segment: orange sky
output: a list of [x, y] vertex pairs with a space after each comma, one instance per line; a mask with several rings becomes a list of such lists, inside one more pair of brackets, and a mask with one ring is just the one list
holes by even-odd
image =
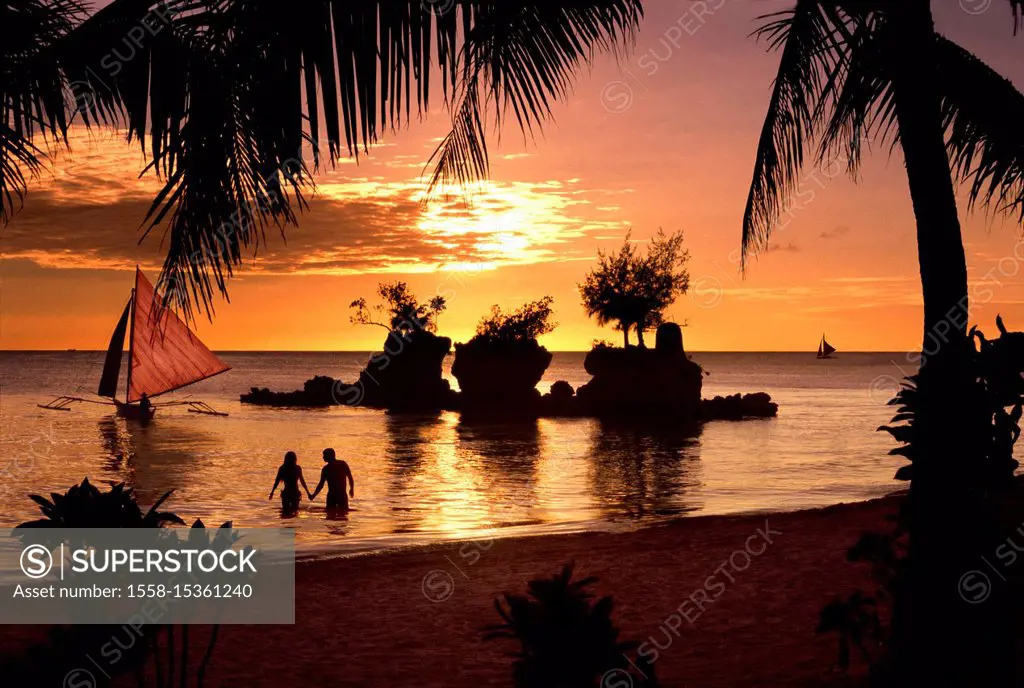
[[[456, 202], [420, 206], [420, 174], [448, 120], [443, 110], [389, 138], [358, 165], [346, 160], [318, 177], [319, 189], [311, 209], [283, 240], [276, 235], [230, 284], [231, 303], [218, 303], [215, 322], [200, 322], [199, 334], [213, 349], [364, 350], [380, 347], [380, 330], [350, 326], [348, 304], [359, 296], [372, 296], [377, 281], [406, 279], [423, 298], [444, 293], [451, 304], [439, 322], [443, 334], [464, 341], [493, 303], [509, 308], [551, 293], [560, 327], [542, 342], [554, 350], [584, 350], [595, 337], [620, 342], [620, 335], [586, 320], [576, 289], [598, 249], [616, 246], [630, 227], [635, 239], [645, 240], [660, 228], [685, 230], [693, 289], [670, 310], [670, 318], [686, 323], [686, 346], [692, 350], [810, 350], [824, 331], [843, 350], [910, 350], [919, 346], [921, 310], [912, 214], [901, 159], [876, 146], [856, 184], [829, 166], [805, 170], [800, 198], [772, 241], [772, 249], [752, 263], [744, 278], [738, 272], [740, 226], [758, 136], [778, 58], [747, 37], [756, 15], [775, 8], [767, 3], [708, 0], [714, 14], [695, 15], [691, 0], [652, 0], [634, 53], [620, 63], [601, 57], [579, 80], [572, 101], [555, 108], [556, 120], [535, 143], [507, 130], [494, 154], [493, 177], [468, 209]], [[137, 245], [139, 227], [157, 182], [138, 178], [143, 156], [114, 133], [76, 133], [72, 150], [35, 184], [21, 213], [1, 233], [0, 347], [7, 349], [103, 349], [131, 287], [134, 264], [141, 263], [153, 279], [161, 258], [158, 236]], [[999, 311], [1011, 327], [1024, 328], [1020, 226], [979, 213], [962, 215], [973, 289], [972, 320], [992, 330]], [[942, 3], [939, 28], [1024, 87], [1024, 38], [1013, 39], [1008, 11], [997, 1], [981, 12], [968, 12], [956, 3]]]

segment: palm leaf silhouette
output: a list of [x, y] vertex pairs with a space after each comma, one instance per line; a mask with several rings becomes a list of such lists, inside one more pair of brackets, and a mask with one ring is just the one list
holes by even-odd
[[46, 159], [46, 152], [40, 145], [65, 142], [68, 120], [64, 97], [65, 80], [55, 49], [84, 16], [83, 6], [75, 0], [15, 0], [0, 5], [0, 224], [6, 224], [23, 202], [28, 180], [40, 172]]
[[[757, 150], [753, 178], [744, 215], [742, 241], [744, 259], [764, 248], [790, 197], [797, 191], [806, 159], [812, 156], [819, 165], [830, 159], [844, 159], [849, 172], [856, 178], [864, 148], [874, 139], [894, 149], [900, 142], [893, 88], [895, 54], [904, 37], [891, 16], [900, 3], [822, 2], [818, 0], [799, 0], [793, 9], [764, 16], [755, 36], [765, 40], [771, 49], [781, 50], [780, 64]], [[959, 181], [967, 187], [971, 204], [979, 203], [1024, 221], [1024, 131], [1019, 124], [1024, 108], [1024, 97], [1012, 84], [962, 47], [936, 33], [934, 47], [943, 118], [950, 161]], [[1016, 28], [1020, 21], [1021, 1], [1011, 0]]]
[[[313, 172], [345, 155], [357, 157], [389, 132], [426, 113], [440, 81], [440, 98], [453, 114], [452, 133], [443, 140], [432, 159], [431, 189], [453, 183], [464, 187], [488, 174], [487, 122], [499, 128], [510, 118], [529, 136], [551, 117], [553, 103], [565, 97], [577, 72], [597, 50], [617, 50], [630, 42], [642, 16], [641, 0], [502, 2], [446, 1], [443, 6], [416, 0], [312, 0], [301, 5], [243, 0], [115, 0], [75, 27], [76, 5], [66, 1], [64, 14], [51, 12], [54, 26], [32, 25], [52, 66], [38, 73], [48, 81], [38, 93], [17, 82], [18, 92], [34, 94], [33, 109], [51, 117], [50, 131], [65, 133], [64, 88], [69, 88], [75, 102], [74, 115], [89, 125], [123, 125], [148, 155], [148, 170], [164, 182], [144, 221], [145, 234], [160, 230], [166, 252], [159, 288], [168, 303], [192, 319], [198, 310], [212, 316], [215, 294], [227, 295], [227, 281], [246, 254], [256, 255], [269, 230], [295, 224], [313, 187]], [[40, 160], [28, 134], [0, 129], [0, 195], [7, 194], [3, 215], [5, 221]], [[0, 72], [30, 69], [4, 51]], [[44, 2], [20, 1], [38, 10]]]

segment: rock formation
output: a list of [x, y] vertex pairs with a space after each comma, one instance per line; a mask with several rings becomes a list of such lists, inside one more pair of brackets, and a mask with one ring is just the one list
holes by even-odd
[[324, 407], [335, 405], [362, 406], [399, 411], [424, 411], [450, 409], [457, 407], [457, 396], [442, 375], [443, 362], [451, 347], [451, 340], [422, 330], [403, 333], [391, 332], [384, 344], [383, 351], [372, 355], [357, 381], [350, 384], [327, 377], [318, 376], [306, 382], [302, 391], [282, 393], [255, 388], [240, 398], [242, 402], [269, 406]]
[[703, 401], [701, 407], [701, 420], [740, 420], [750, 418], [776, 417], [778, 410], [778, 405], [771, 401], [771, 397], [766, 392], [742, 395], [738, 394], [725, 397], [717, 396], [712, 399]]
[[553, 356], [535, 340], [498, 342], [476, 339], [457, 345], [453, 373], [460, 383], [461, 393], [454, 392], [442, 375], [442, 364], [451, 346], [450, 340], [424, 331], [390, 335], [382, 353], [374, 354], [354, 384], [320, 376], [306, 382], [303, 390], [284, 393], [255, 388], [241, 397], [242, 403], [287, 407], [364, 406], [399, 411], [460, 410], [465, 418], [479, 417], [512, 420], [527, 418], [588, 416], [626, 421], [683, 422], [769, 417], [777, 415], [778, 407], [765, 392], [701, 400], [702, 368], [687, 358], [679, 325], [665, 324], [658, 328], [655, 349], [597, 347], [586, 356], [585, 367], [594, 379], [575, 391], [567, 381], [557, 381], [543, 398], [536, 388]]
[[472, 415], [539, 416], [541, 395], [536, 388], [552, 359], [552, 354], [535, 340], [497, 342], [475, 337], [466, 344], [457, 344], [452, 373], [460, 384], [460, 407], [463, 413]]
[[338, 389], [349, 386], [332, 378], [324, 376], [317, 376], [305, 382], [303, 390], [288, 392], [274, 392], [266, 388], [252, 388], [248, 394], [241, 395], [242, 403], [268, 406], [285, 407], [320, 408], [337, 404]]
[[554, 417], [577, 416], [581, 415], [581, 408], [572, 386], [564, 380], [554, 382], [548, 394], [541, 397], [541, 415], [547, 417]]
[[343, 392], [338, 402], [349, 405], [358, 405], [402, 411], [440, 410], [451, 406], [453, 392], [442, 374], [443, 361], [451, 349], [451, 340], [423, 330], [402, 333], [394, 332], [389, 334], [382, 351], [371, 356], [357, 383]]
[[685, 419], [697, 419], [701, 402], [702, 368], [688, 358], [683, 347], [682, 331], [676, 323], [665, 323], [657, 329], [655, 349], [598, 347], [592, 350], [585, 359], [585, 368], [594, 378], [576, 392], [584, 414], [600, 417], [675, 417]]

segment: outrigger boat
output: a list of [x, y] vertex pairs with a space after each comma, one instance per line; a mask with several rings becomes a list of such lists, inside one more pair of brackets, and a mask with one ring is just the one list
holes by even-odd
[[[118, 415], [127, 419], [145, 421], [151, 420], [158, 407], [187, 406], [189, 412], [225, 416], [204, 402], [189, 400], [158, 403], [149, 402], [154, 398], [228, 371], [230, 367], [211, 352], [173, 311], [158, 304], [156, 289], [137, 267], [135, 286], [111, 337], [97, 393], [104, 401], [62, 395], [40, 408], [67, 412], [74, 403], [113, 404]], [[124, 402], [116, 399], [126, 333], [129, 339], [129, 358]]]
[[817, 359], [829, 359], [833, 358], [832, 354], [836, 353], [836, 349], [827, 342], [823, 333], [819, 346], [817, 354]]

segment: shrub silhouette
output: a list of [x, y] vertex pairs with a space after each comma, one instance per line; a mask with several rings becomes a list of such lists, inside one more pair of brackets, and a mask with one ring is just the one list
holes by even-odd
[[528, 303], [509, 313], [503, 313], [499, 306], [494, 305], [489, 316], [482, 318], [476, 329], [476, 334], [472, 341], [482, 341], [490, 343], [500, 343], [523, 342], [536, 339], [542, 335], [550, 333], [557, 327], [557, 323], [551, 322], [553, 297], [547, 295], [541, 299]]
[[73, 486], [63, 494], [51, 493], [49, 500], [39, 495], [29, 495], [31, 499], [39, 505], [44, 518], [20, 524], [17, 528], [144, 528], [162, 527], [169, 524], [184, 525], [184, 521], [174, 513], [158, 511], [159, 507], [174, 493], [168, 490], [145, 514], [141, 509], [131, 489], [125, 489], [124, 483], [113, 485], [108, 492], [102, 492], [85, 478], [81, 484]]
[[[969, 363], [969, 383], [965, 390], [970, 396], [969, 414], [962, 419], [960, 431], [970, 437], [970, 446], [976, 450], [977, 461], [972, 471], [964, 474], [964, 479], [974, 481], [973, 487], [987, 491], [1003, 489], [1012, 483], [1014, 473], [1019, 464], [1013, 457], [1013, 449], [1021, 431], [1019, 425], [1024, 405], [1024, 333], [1008, 332], [1001, 318], [996, 319], [1000, 337], [990, 341], [975, 327], [970, 330]], [[907, 377], [898, 393], [888, 404], [899, 407], [891, 422], [901, 424], [883, 426], [878, 429], [890, 433], [901, 446], [889, 452], [893, 455], [903, 456], [911, 462], [898, 469], [894, 479], [909, 481], [913, 479], [917, 462], [925, 460], [922, 451], [923, 440], [919, 420], [920, 395], [918, 375]]]
[[[974, 491], [994, 497], [1011, 494], [1015, 491], [1014, 473], [1019, 464], [1013, 457], [1014, 446], [1021, 433], [1019, 425], [1024, 404], [1024, 333], [1008, 332], [1001, 318], [996, 318], [1000, 337], [990, 341], [976, 328], [971, 329], [965, 392], [970, 395], [968, 409], [955, 431], [962, 434], [973, 451], [973, 470], [963, 472], [962, 481]], [[876, 602], [898, 603], [910, 587], [910, 534], [908, 502], [904, 499], [892, 521], [892, 529], [885, 533], [866, 532], [848, 552], [847, 560], [870, 564], [876, 585], [874, 597], [857, 590], [844, 600], [836, 599], [822, 610], [818, 633], [835, 632], [839, 634], [839, 654], [837, 668], [849, 668], [851, 648], [856, 646], [877, 680], [889, 680], [894, 669], [892, 652], [896, 638], [891, 627], [883, 623], [877, 613]], [[910, 460], [896, 471], [895, 480], [911, 481], [926, 467], [925, 463], [936, 458], [923, 453], [924, 439], [920, 422], [922, 400], [918, 375], [907, 378], [889, 404], [898, 407], [891, 424], [878, 428], [894, 437], [901, 445], [889, 453]], [[979, 561], [1003, 541], [1005, 528], [990, 505], [991, 512], [972, 515], [985, 527], [977, 529], [981, 537], [974, 545]], [[989, 600], [986, 607], [993, 610], [990, 627], [1013, 623], [999, 610], [999, 602]]]
[[627, 656], [637, 648], [637, 643], [620, 641], [620, 631], [611, 616], [613, 602], [611, 597], [603, 597], [595, 601], [588, 589], [597, 579], [593, 577], [573, 581], [574, 563], [569, 563], [557, 574], [550, 578], [541, 578], [528, 582], [528, 595], [505, 594], [495, 602], [495, 607], [503, 622], [485, 627], [485, 639], [516, 639], [520, 645], [513, 664], [513, 682], [519, 688], [597, 688], [614, 676], [634, 686], [656, 686], [652, 667], [649, 678], [638, 674]]
[[[86, 478], [82, 483], [71, 487], [64, 494], [51, 493], [49, 500], [39, 495], [29, 495], [39, 505], [43, 518], [23, 523], [15, 528], [24, 530], [23, 540], [55, 545], [45, 531], [52, 529], [135, 528], [161, 528], [171, 524], [182, 525], [186, 524], [176, 513], [158, 510], [174, 491], [165, 493], [144, 513], [133, 492], [122, 483], [112, 485], [108, 491], [101, 491]], [[87, 664], [87, 658], [115, 636], [124, 634], [124, 626], [98, 625], [75, 625], [67, 627], [54, 627], [48, 633], [46, 642], [35, 644], [21, 657], [0, 657], [0, 675], [11, 685], [57, 685], [63, 680], [66, 684], [69, 673]], [[106, 669], [116, 680], [121, 673], [133, 673], [139, 686], [144, 686], [147, 665], [152, 658], [158, 686], [174, 686], [176, 670], [182, 687], [189, 685], [189, 626], [181, 625], [179, 642], [175, 643], [175, 627], [168, 624], [156, 624], [136, 628], [140, 642], [133, 642], [120, 661], [110, 664]], [[228, 548], [239, 539], [230, 522], [224, 524], [216, 531], [206, 531], [203, 522], [197, 519], [189, 532], [189, 544], [194, 547], [211, 545], [214, 549]], [[195, 675], [195, 685], [202, 688], [219, 634], [219, 625], [214, 625]]]

